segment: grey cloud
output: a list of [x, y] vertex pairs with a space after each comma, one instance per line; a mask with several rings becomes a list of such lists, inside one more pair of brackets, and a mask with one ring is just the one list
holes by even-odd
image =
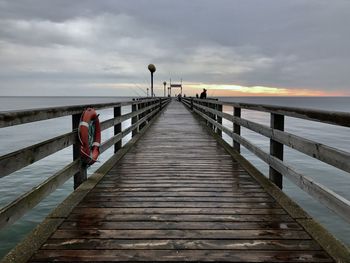
[[341, 0], [335, 1], [306, 0], [278, 1], [267, 0], [233, 1], [225, 0], [211, 1], [205, 0], [185, 1], [155, 0], [105, 1], [32, 0], [0, 1], [0, 78], [6, 81], [6, 86], [0, 83], [0, 94], [6, 94], [11, 79], [27, 79], [31, 81], [49, 83], [50, 79], [57, 84], [61, 81], [63, 86], [70, 80], [75, 84], [85, 79], [87, 84], [92, 81], [130, 83], [147, 83], [149, 77], [146, 65], [151, 62], [157, 65], [156, 79], [162, 82], [171, 76], [182, 77], [187, 81], [196, 82], [249, 85], [262, 85], [278, 87], [321, 89], [327, 90], [338, 89], [346, 90], [350, 77], [347, 71], [350, 63], [350, 41], [348, 24], [350, 19], [350, 2]]

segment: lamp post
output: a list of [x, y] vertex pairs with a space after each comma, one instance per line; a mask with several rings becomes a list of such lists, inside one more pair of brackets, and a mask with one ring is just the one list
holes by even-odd
[[163, 82], [164, 88], [164, 97], [166, 97], [166, 83], [167, 85], [166, 81]]
[[151, 97], [154, 97], [153, 86], [153, 74], [156, 70], [156, 68], [153, 64], [149, 64], [148, 67], [148, 68], [151, 73]]
[[149, 88], [147, 88], [147, 98], [149, 95]]

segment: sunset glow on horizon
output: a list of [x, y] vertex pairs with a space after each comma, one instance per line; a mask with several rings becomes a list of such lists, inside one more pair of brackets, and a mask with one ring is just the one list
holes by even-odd
[[[329, 97], [344, 96], [350, 96], [350, 93], [338, 91], [331, 91], [296, 88], [290, 88], [259, 86], [246, 86], [231, 84], [209, 84], [205, 83], [183, 82], [183, 94], [190, 96], [194, 96], [201, 93], [203, 89], [207, 89], [207, 95], [210, 97], [217, 96], [215, 97], [244, 96], [286, 96], [293, 96], [323, 97], [331, 96]], [[145, 83], [90, 83], [85, 87], [93, 89], [97, 88], [99, 89], [122, 90], [128, 90], [135, 96], [147, 96], [146, 89], [150, 87]], [[163, 85], [155, 84], [155, 94], [158, 96], [163, 96], [164, 89]], [[179, 89], [172, 89], [172, 95], [176, 95], [179, 91]]]
[[197, 94], [200, 90], [200, 93], [203, 89], [207, 89], [208, 96], [349, 96], [350, 94], [345, 94], [341, 92], [334, 91], [330, 91], [307, 89], [294, 89], [260, 86], [245, 86], [230, 84], [216, 84], [194, 83], [189, 83], [184, 85], [185, 90], [189, 89], [194, 91], [198, 90]]

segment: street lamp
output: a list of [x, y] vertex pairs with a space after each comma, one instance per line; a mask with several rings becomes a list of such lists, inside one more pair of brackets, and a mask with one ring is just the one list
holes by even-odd
[[148, 67], [148, 68], [151, 73], [151, 97], [155, 96], [154, 95], [153, 88], [153, 74], [156, 70], [156, 68], [153, 64], [149, 64]]
[[163, 82], [164, 88], [164, 97], [166, 97], [166, 83], [167, 85], [166, 81]]

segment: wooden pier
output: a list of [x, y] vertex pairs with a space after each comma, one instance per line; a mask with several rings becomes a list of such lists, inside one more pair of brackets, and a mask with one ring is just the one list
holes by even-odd
[[[132, 113], [134, 128], [140, 124], [146, 125], [142, 131], [135, 133], [130, 145], [120, 150], [92, 176], [82, 183], [65, 202], [49, 215], [45, 221], [34, 230], [32, 234], [5, 257], [2, 262], [72, 262], [179, 261], [274, 262], [350, 262], [349, 250], [332, 236], [291, 200], [274, 184], [259, 172], [241, 156], [220, 138], [223, 128], [221, 119], [215, 116], [216, 127], [207, 119], [205, 124], [188, 109], [193, 109], [193, 98], [182, 103], [173, 100], [168, 105], [161, 103], [157, 116], [148, 122], [145, 113], [139, 110], [137, 118]], [[222, 107], [216, 107], [211, 114], [215, 111], [222, 111]], [[111, 140], [108, 145], [113, 145], [117, 140]], [[201, 115], [200, 104], [196, 110]]]

